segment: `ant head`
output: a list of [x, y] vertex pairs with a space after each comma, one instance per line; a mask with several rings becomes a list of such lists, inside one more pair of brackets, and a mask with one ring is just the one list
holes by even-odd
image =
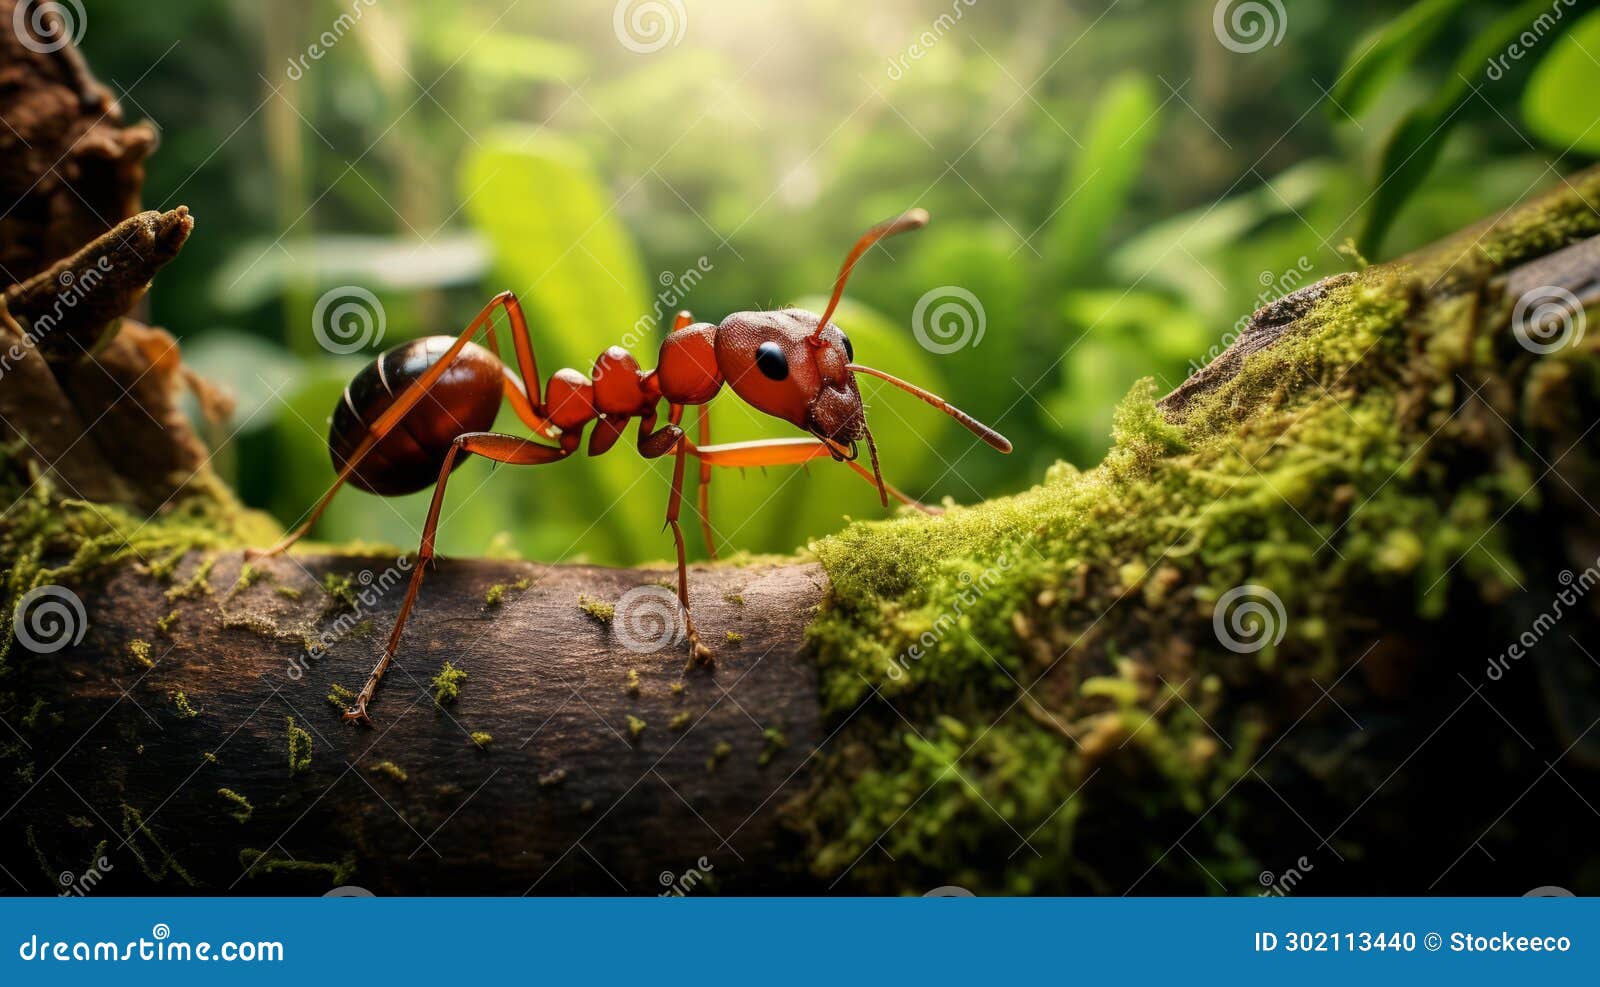
[[841, 447], [850, 447], [849, 458], [854, 456], [853, 444], [864, 435], [865, 422], [861, 396], [849, 367], [854, 352], [848, 339], [838, 327], [828, 324], [819, 334], [820, 317], [798, 308], [778, 311], [742, 312], [728, 316], [717, 329], [715, 351], [720, 374], [744, 402], [768, 414], [781, 419]]

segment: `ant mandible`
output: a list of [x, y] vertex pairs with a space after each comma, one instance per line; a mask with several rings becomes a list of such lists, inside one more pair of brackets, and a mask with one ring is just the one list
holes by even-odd
[[[490, 301], [458, 337], [424, 337], [389, 349], [355, 376], [333, 413], [328, 444], [338, 476], [301, 525], [262, 555], [279, 555], [307, 533], [344, 483], [388, 497], [435, 486], [415, 565], [384, 653], [344, 718], [369, 725], [368, 707], [397, 650], [429, 561], [449, 475], [472, 453], [503, 464], [536, 465], [557, 462], [578, 450], [585, 425], [595, 423], [585, 450], [594, 457], [611, 449], [632, 419], [639, 419], [637, 447], [643, 457], [676, 456], [666, 516], [676, 547], [679, 600], [692, 661], [710, 660], [690, 616], [684, 541], [679, 522], [686, 457], [699, 460], [698, 505], [706, 544], [715, 558], [708, 503], [711, 468], [800, 464], [828, 455], [876, 485], [885, 507], [889, 496], [927, 513], [938, 513], [884, 482], [855, 374], [873, 375], [947, 413], [996, 450], [1010, 453], [1008, 439], [932, 393], [880, 370], [856, 364], [849, 338], [830, 321], [858, 259], [879, 240], [926, 225], [927, 211], [916, 208], [867, 230], [848, 253], [822, 316], [798, 309], [734, 313], [717, 325], [696, 322], [682, 311], [660, 347], [657, 370], [646, 372], [626, 350], [613, 346], [601, 354], [589, 376], [570, 368], [558, 370], [542, 388], [526, 321], [516, 296], [507, 290]], [[706, 405], [726, 384], [745, 402], [814, 436], [711, 445]], [[506, 310], [520, 376], [500, 362], [492, 315], [497, 307]], [[504, 399], [520, 420], [548, 443], [489, 431]], [[701, 405], [698, 444], [689, 440], [680, 424], [686, 406]], [[865, 438], [873, 470], [856, 463], [857, 442]], [[658, 405], [667, 401], [667, 423], [657, 428]], [[481, 329], [487, 334], [488, 349], [472, 341]]]

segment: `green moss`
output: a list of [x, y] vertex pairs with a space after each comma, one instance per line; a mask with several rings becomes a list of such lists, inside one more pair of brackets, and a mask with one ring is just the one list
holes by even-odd
[[485, 731], [473, 731], [470, 735], [470, 739], [473, 744], [480, 748], [488, 748], [493, 742], [493, 738], [491, 734]]
[[146, 669], [154, 668], [154, 662], [151, 657], [152, 650], [150, 642], [138, 639], [129, 642], [128, 648], [130, 656], [136, 666]]
[[347, 688], [337, 683], [330, 683], [330, 691], [326, 698], [328, 702], [342, 713], [354, 705], [356, 694]]
[[290, 858], [270, 849], [243, 848], [239, 852], [239, 861], [247, 876], [254, 877], [275, 874], [308, 875], [323, 875], [331, 888], [349, 884], [356, 871], [354, 856], [347, 856], [338, 862], [326, 862]]
[[[1477, 286], [1501, 269], [1600, 232], [1600, 172], [1591, 172], [1503, 221], [1403, 264], [1373, 267], [1330, 291], [1273, 346], [1246, 358], [1238, 374], [1169, 417], [1157, 408], [1154, 383], [1138, 384], [1117, 409], [1113, 450], [1092, 470], [1056, 463], [1032, 490], [930, 518], [915, 514], [852, 526], [809, 546], [832, 582], [822, 613], [811, 629], [829, 731], [840, 731], [819, 755], [821, 784], [792, 810], [811, 833], [813, 870], [829, 882], [846, 872], [858, 888], [908, 892], [948, 883], [1000, 893], [1105, 891], [1100, 861], [1081, 852], [1079, 838], [1120, 820], [1117, 849], [1202, 892], [1191, 863], [1162, 856], [1172, 841], [1125, 828], [1128, 819], [1200, 819], [1183, 845], [1232, 888], [1245, 891], [1262, 868], [1235, 840], [1244, 800], [1226, 800], [1200, 818], [1252, 763], [1251, 753], [1305, 707], [1296, 697], [1340, 676], [1375, 634], [1374, 599], [1425, 626], [1443, 615], [1447, 599], [1503, 600], [1521, 577], [1515, 519], [1535, 516], [1544, 464], [1499, 422], [1570, 422], [1569, 407], [1592, 408], [1600, 397], [1600, 367], [1592, 344], [1533, 360], [1510, 340], [1509, 303], [1478, 321]], [[1282, 639], [1242, 655], [1222, 645], [1211, 622], [1225, 593], [1248, 584], [1267, 588], [1286, 612]], [[973, 847], [1019, 847], [1002, 874], [978, 872]]]
[[441, 707], [455, 703], [459, 697], [461, 685], [468, 679], [467, 673], [446, 661], [430, 683], [433, 690], [433, 697], [435, 704]]
[[615, 617], [615, 605], [596, 600], [581, 594], [578, 599], [578, 607], [593, 619], [602, 624], [609, 625]]
[[742, 634], [734, 631], [728, 631], [726, 634], [726, 641], [731, 646], [736, 646], [742, 643], [744, 638]]
[[358, 605], [357, 581], [348, 574], [330, 572], [325, 574], [322, 585], [326, 595], [323, 610], [323, 618], [328, 618], [344, 613], [355, 611]]
[[181, 612], [175, 609], [156, 621], [156, 629], [158, 633], [164, 636], [170, 636], [172, 629], [181, 618]]
[[245, 796], [229, 788], [224, 788], [217, 789], [217, 794], [232, 806], [229, 814], [240, 824], [248, 823], [255, 809]]
[[274, 587], [274, 593], [291, 601], [298, 600], [303, 596], [302, 591], [298, 588], [286, 585], [278, 585]]
[[398, 783], [404, 783], [408, 781], [408, 772], [392, 761], [384, 760], [371, 765], [369, 770], [377, 774], [381, 774]]
[[694, 721], [694, 715], [689, 711], [685, 710], [677, 713], [669, 720], [668, 725], [669, 729], [676, 731], [681, 731]]
[[732, 753], [732, 746], [726, 742], [718, 742], [713, 749], [711, 756], [706, 761], [706, 769], [708, 773], [715, 771], [717, 766]]
[[40, 716], [46, 708], [46, 701], [41, 698], [36, 698], [29, 709], [20, 720], [21, 726], [27, 730], [32, 731], [38, 728]]
[[492, 608], [500, 606], [504, 601], [507, 593], [513, 591], [518, 592], [525, 591], [529, 586], [531, 582], [525, 577], [518, 579], [511, 583], [497, 583], [490, 586], [485, 595], [485, 603], [487, 607]]
[[187, 581], [166, 591], [165, 597], [169, 602], [196, 598], [211, 595], [213, 591], [208, 580], [216, 562], [215, 556], [208, 556], [199, 563]]
[[626, 670], [625, 681], [625, 692], [630, 696], [635, 698], [639, 696], [641, 691], [641, 679], [637, 670], [632, 668]]
[[672, 683], [669, 688], [672, 696], [680, 696], [684, 694], [686, 690], [685, 683], [680, 680]]
[[249, 563], [244, 563], [235, 582], [223, 598], [223, 602], [231, 601], [235, 597], [264, 578], [270, 578], [270, 573], [265, 570], [257, 568]]
[[286, 734], [290, 773], [292, 776], [309, 769], [312, 758], [313, 743], [311, 734], [297, 724], [292, 716], [287, 716], [286, 721]]
[[647, 722], [640, 718], [630, 714], [626, 718], [627, 729], [631, 738], [636, 741], [647, 728]]
[[724, 600], [732, 605], [741, 606], [745, 605], [745, 599], [741, 593], [730, 590], [723, 595]]
[[782, 730], [776, 727], [768, 727], [763, 730], [764, 747], [757, 757], [757, 765], [764, 767], [771, 762], [776, 755], [788, 746], [788, 741]]
[[180, 717], [185, 719], [197, 717], [200, 712], [192, 706], [184, 691], [179, 690], [171, 693], [170, 698]]
[[146, 824], [142, 814], [131, 805], [123, 804], [121, 808], [121, 827], [124, 840], [147, 878], [153, 882], [159, 883], [174, 875], [186, 885], [195, 886], [195, 880], [167, 849]]

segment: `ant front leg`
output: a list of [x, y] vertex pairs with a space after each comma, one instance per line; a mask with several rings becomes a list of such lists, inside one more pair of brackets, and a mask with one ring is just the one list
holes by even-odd
[[690, 610], [687, 586], [687, 566], [684, 540], [678, 518], [681, 510], [685, 462], [690, 446], [680, 425], [684, 408], [680, 405], [670, 405], [669, 424], [653, 431], [654, 414], [641, 419], [638, 442], [639, 453], [646, 458], [656, 458], [669, 452], [675, 452], [673, 478], [665, 522], [672, 530], [676, 550], [678, 577], [678, 598], [683, 611], [690, 652], [690, 663], [709, 664], [713, 654], [702, 644]]
[[[711, 467], [738, 468], [804, 464], [816, 459], [829, 458], [834, 454], [832, 448], [823, 441], [807, 438], [782, 438], [709, 446], [700, 446], [690, 451], [700, 459], [703, 473]], [[944, 514], [944, 509], [923, 503], [909, 496], [891, 484], [885, 483], [884, 489], [899, 502], [923, 513], [936, 516]], [[876, 489], [878, 484], [871, 472], [852, 460], [844, 463]]]
[[[709, 492], [713, 471], [710, 463], [700, 458], [697, 490], [697, 507], [703, 536], [709, 557], [714, 561], [718, 558], [713, 529], [710, 518]], [[700, 449], [708, 446], [711, 439], [711, 428], [708, 402], [698, 408], [698, 441]]]
[[484, 432], [461, 435], [453, 443], [443, 462], [429, 510], [408, 587], [385, 650], [356, 699], [343, 718], [371, 726], [367, 708], [395, 655], [408, 618], [417, 598], [428, 563], [433, 559], [436, 532], [446, 488], [458, 453], [477, 454], [496, 462], [517, 465], [538, 465], [558, 461], [571, 454], [576, 442], [565, 443], [562, 447], [553, 447], [518, 437], [498, 433]]

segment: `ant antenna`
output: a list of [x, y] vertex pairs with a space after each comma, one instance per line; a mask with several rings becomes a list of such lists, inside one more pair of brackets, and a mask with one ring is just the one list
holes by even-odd
[[902, 233], [920, 229], [928, 223], [930, 217], [927, 211], [921, 208], [913, 208], [898, 216], [875, 225], [861, 236], [847, 256], [837, 276], [831, 297], [811, 338], [814, 343], [820, 343], [822, 333], [839, 304], [846, 284], [859, 258], [879, 240]]
[[917, 397], [954, 418], [975, 435], [1001, 453], [1011, 453], [1013, 446], [1007, 438], [937, 395], [922, 388], [877, 369], [852, 363], [847, 365], [847, 369], [854, 373], [864, 373], [881, 379]]
[[875, 441], [869, 428], [863, 420], [862, 429], [867, 442], [874, 480], [880, 492], [880, 502], [883, 507], [888, 508], [888, 496], [885, 484], [882, 476]]

